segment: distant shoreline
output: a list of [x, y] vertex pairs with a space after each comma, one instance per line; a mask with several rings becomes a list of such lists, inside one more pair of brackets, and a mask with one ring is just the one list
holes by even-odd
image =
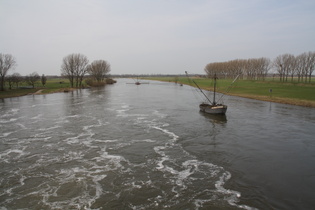
[[[246, 98], [263, 101], [272, 102], [276, 103], [293, 105], [298, 106], [308, 107], [315, 108], [315, 101], [306, 100], [302, 100], [287, 98], [278, 97], [270, 96], [248, 95], [250, 94], [229, 93], [225, 94], [228, 95]], [[28, 95], [43, 95], [48, 94], [65, 92], [65, 93], [77, 90], [76, 88], [63, 88], [55, 90], [51, 92], [42, 92], [46, 89], [44, 88], [40, 89], [38, 89], [37, 88], [35, 92], [30, 92], [18, 95], [13, 95], [1, 96], [0, 99], [18, 97]], [[176, 83], [175, 81], [167, 81], [159, 80], [157, 81]], [[203, 88], [201, 89], [205, 90], [209, 89]], [[190, 84], [185, 84], [188, 85]]]
[[[251, 95], [247, 94], [233, 93], [224, 93], [227, 95], [241, 97], [246, 98], [263, 101], [272, 102], [276, 103], [292, 105], [299, 106], [314, 108], [315, 108], [315, 101], [305, 100], [294, 99], [281, 97], [267, 96]], [[170, 81], [168, 81], [162, 80], [158, 80], [158, 81], [165, 82], [169, 82], [177, 84], [176, 83], [175, 81], [168, 80]], [[201, 89], [210, 91], [209, 90], [209, 89], [200, 87], [202, 88]], [[190, 86], [189, 84], [184, 83], [183, 84]], [[182, 83], [178, 82], [177, 83], [178, 84], [182, 84]]]

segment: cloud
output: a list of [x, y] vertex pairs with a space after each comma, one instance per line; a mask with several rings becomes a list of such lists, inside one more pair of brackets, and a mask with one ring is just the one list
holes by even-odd
[[16, 71], [22, 74], [28, 74], [34, 71], [39, 73], [59, 75], [62, 58], [72, 53], [82, 53], [92, 60], [104, 59], [111, 63], [113, 74], [136, 73], [158, 74], [163, 73], [182, 73], [189, 68], [198, 73], [203, 73], [203, 68], [208, 62], [223, 61], [239, 58], [260, 57], [266, 57], [273, 58], [279, 54], [286, 53], [297, 54], [314, 49], [315, 24], [314, 20], [315, 2], [306, 0], [299, 1], [243, 0], [237, 1], [227, 0], [201, 1], [175, 0], [161, 0], [157, 1], [137, 0], [133, 1], [69, 0], [65, 1], [57, 0], [30, 0], [26, 1], [14, 0], [2, 0], [0, 10], [0, 23], [3, 31], [0, 35], [0, 44], [2, 53], [10, 53], [16, 57], [18, 64]]

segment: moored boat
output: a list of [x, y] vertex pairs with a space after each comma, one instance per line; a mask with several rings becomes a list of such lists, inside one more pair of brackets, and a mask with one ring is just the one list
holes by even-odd
[[214, 104], [202, 103], [199, 105], [200, 111], [211, 114], [225, 114], [227, 110], [227, 105], [219, 104]]
[[[208, 102], [204, 102], [199, 105], [200, 111], [205, 113], [212, 114], [225, 114], [227, 110], [227, 105], [222, 104], [217, 102], [216, 99], [216, 80], [218, 79], [216, 75], [216, 73], [213, 78], [214, 80], [214, 87], [213, 96], [213, 100], [211, 101], [199, 86], [193, 79], [192, 81], [204, 96], [207, 101]], [[238, 76], [234, 79], [233, 83], [234, 83]], [[189, 75], [187, 74], [189, 73], [185, 72], [187, 76]]]
[[[213, 100], [211, 104], [207, 103], [203, 103], [199, 105], [200, 111], [211, 114], [225, 114], [227, 110], [227, 105], [219, 104], [218, 105], [215, 98], [216, 96], [216, 82], [217, 78], [216, 73], [213, 78], [214, 80], [214, 87], [213, 96]], [[211, 102], [210, 99], [209, 102]]]

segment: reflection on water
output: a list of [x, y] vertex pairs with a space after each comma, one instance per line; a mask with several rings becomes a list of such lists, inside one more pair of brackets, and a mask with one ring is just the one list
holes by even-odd
[[257, 101], [231, 97], [225, 102], [230, 106], [227, 115], [211, 115], [200, 112], [198, 106], [199, 102], [190, 100], [193, 96], [190, 87], [157, 82], [151, 82], [146, 86], [127, 85], [128, 80], [120, 80], [117, 84], [103, 88], [83, 90], [42, 96], [38, 95], [7, 99], [0, 103], [0, 208], [15, 209], [202, 209], [310, 209], [315, 205], [313, 199], [315, 184], [313, 164], [315, 160], [314, 128], [314, 119], [315, 113], [313, 109]]
[[199, 113], [206, 118], [207, 118], [211, 121], [210, 122], [217, 124], [222, 124], [227, 123], [227, 119], [226, 115], [218, 114], [210, 114], [203, 112], [200, 111]]

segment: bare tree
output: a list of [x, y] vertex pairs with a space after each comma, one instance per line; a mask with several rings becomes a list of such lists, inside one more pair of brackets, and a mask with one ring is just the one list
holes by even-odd
[[41, 82], [44, 87], [45, 87], [46, 82], [47, 80], [47, 78], [43, 73], [41, 77]]
[[0, 53], [0, 87], [1, 91], [4, 91], [5, 78], [9, 70], [15, 66], [16, 64], [16, 62], [13, 56], [9, 54], [4, 54]]
[[307, 55], [307, 71], [308, 75], [306, 75], [306, 77], [308, 76], [309, 80], [309, 84], [311, 81], [312, 74], [315, 68], [315, 52], [308, 52]]
[[270, 71], [271, 67], [271, 60], [268, 58], [260, 58], [261, 64], [260, 73], [260, 77], [262, 80], [266, 80], [265, 79]]
[[14, 73], [13, 75], [12, 73], [13, 84], [14, 82], [16, 86], [18, 89], [19, 84], [23, 81], [23, 77], [18, 73]]
[[63, 62], [61, 66], [61, 75], [69, 79], [71, 87], [81, 87], [83, 78], [85, 75], [87, 71], [88, 59], [85, 55], [79, 54], [71, 54], [63, 58]]
[[289, 75], [291, 75], [291, 72], [294, 72], [292, 73], [294, 76], [295, 65], [294, 67], [295, 63], [294, 65], [295, 61], [295, 59], [294, 55], [290, 54], [285, 54], [283, 55], [283, 59], [284, 63], [283, 64], [285, 76], [285, 80], [287, 83]]
[[6, 78], [6, 80], [5, 80], [8, 84], [9, 85], [9, 89], [11, 90], [14, 82], [13, 76], [11, 75], [7, 75]]
[[34, 72], [32, 73], [25, 78], [26, 81], [30, 86], [31, 84], [34, 89], [35, 87], [35, 85], [38, 80], [40, 80], [40, 75], [39, 77], [38, 73]]
[[284, 81], [285, 76], [285, 72], [284, 61], [285, 60], [284, 55], [280, 55], [278, 56], [277, 56], [273, 62], [273, 66], [275, 67], [277, 72], [278, 72], [280, 79], [280, 81]]
[[304, 55], [306, 53], [301, 54], [297, 56], [296, 55], [295, 63], [295, 67], [296, 71], [295, 72], [298, 78], [298, 82], [301, 82], [299, 81], [303, 80], [304, 63], [305, 59], [304, 60]]
[[101, 82], [105, 80], [106, 76], [110, 71], [110, 64], [104, 60], [95, 60], [97, 61], [93, 61], [87, 68], [88, 72], [97, 82]]

